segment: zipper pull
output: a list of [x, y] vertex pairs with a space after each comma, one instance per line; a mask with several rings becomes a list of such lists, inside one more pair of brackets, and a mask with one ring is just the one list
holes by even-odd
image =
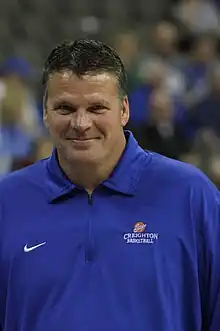
[[88, 193], [88, 201], [89, 205], [92, 205], [93, 201], [92, 197], [92, 193]]

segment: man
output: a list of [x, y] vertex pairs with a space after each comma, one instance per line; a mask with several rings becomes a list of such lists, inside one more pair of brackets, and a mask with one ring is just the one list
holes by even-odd
[[65, 42], [54, 49], [46, 62], [43, 73], [44, 95], [44, 122], [50, 133], [55, 146], [52, 156], [24, 169], [8, 175], [0, 184], [1, 217], [0, 222], [0, 324], [3, 331], [73, 331], [220, 331], [220, 251], [219, 204], [217, 190], [204, 175], [192, 167], [156, 154], [143, 151], [136, 142], [131, 133], [123, 130], [129, 118], [129, 108], [125, 88], [126, 76], [120, 59], [112, 49], [98, 41], [88, 40], [80, 40], [73, 42]]

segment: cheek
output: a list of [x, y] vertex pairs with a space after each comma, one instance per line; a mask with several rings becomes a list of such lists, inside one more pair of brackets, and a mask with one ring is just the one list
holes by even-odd
[[68, 130], [69, 126], [69, 122], [70, 122], [68, 118], [66, 117], [61, 117], [53, 116], [55, 117], [51, 117], [48, 122], [48, 127], [51, 134], [54, 135], [60, 136]]
[[109, 113], [99, 117], [94, 121], [94, 124], [98, 130], [104, 134], [106, 136], [111, 136], [113, 131], [113, 133], [119, 130], [121, 126], [121, 122], [120, 115], [116, 114]]

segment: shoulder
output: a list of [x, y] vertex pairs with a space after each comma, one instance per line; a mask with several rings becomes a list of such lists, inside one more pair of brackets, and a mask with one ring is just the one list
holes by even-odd
[[47, 158], [42, 160], [38, 161], [32, 165], [26, 167], [20, 170], [15, 171], [8, 174], [2, 177], [0, 181], [0, 198], [7, 196], [22, 193], [27, 192], [29, 188], [34, 186], [43, 187], [44, 185], [44, 178], [46, 174], [45, 168], [46, 166], [46, 162]]
[[168, 210], [172, 215], [172, 211], [178, 210], [183, 215], [187, 215], [194, 223], [206, 230], [210, 228], [219, 229], [220, 224], [219, 220], [220, 202], [220, 195], [218, 189], [202, 171], [195, 167], [189, 164], [171, 159], [155, 153], [151, 153], [151, 161], [142, 174], [142, 177], [139, 185], [141, 195], [150, 202], [151, 205], [157, 205], [158, 208], [162, 209], [165, 214]]
[[145, 167], [143, 177], [145, 182], [150, 181], [154, 187], [167, 189], [171, 192], [187, 192], [206, 192], [216, 197], [214, 198], [219, 200], [219, 193], [216, 187], [206, 175], [200, 170], [194, 166], [189, 164], [166, 157], [159, 154], [150, 152], [151, 156], [151, 161], [146, 169]]

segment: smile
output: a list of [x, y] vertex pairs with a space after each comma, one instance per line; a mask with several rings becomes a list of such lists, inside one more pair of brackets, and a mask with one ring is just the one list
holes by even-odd
[[73, 138], [71, 139], [67, 139], [72, 141], [75, 142], [87, 142], [98, 139], [100, 138], [93, 138], [81, 139], [77, 139]]
[[96, 139], [98, 138], [91, 138], [87, 139], [67, 139], [71, 142], [71, 146], [72, 145], [74, 149], [81, 150], [85, 150], [86, 148], [86, 150], [93, 146], [94, 145], [94, 141], [98, 140]]
[[81, 142], [95, 140], [100, 139], [100, 137], [95, 137], [95, 136], [93, 137], [88, 137], [90, 138], [82, 137], [67, 137], [66, 140], [76, 141], [77, 142]]

